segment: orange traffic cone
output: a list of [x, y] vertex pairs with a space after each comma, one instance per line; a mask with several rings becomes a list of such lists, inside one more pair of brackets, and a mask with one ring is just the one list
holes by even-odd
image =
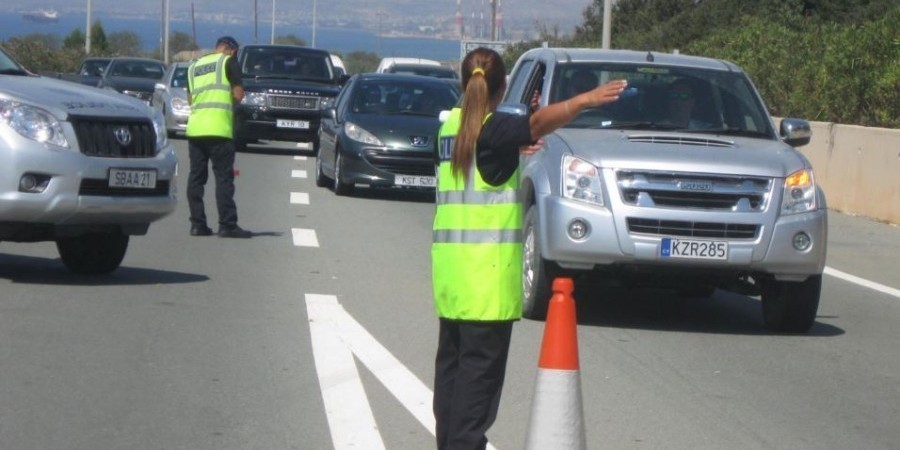
[[553, 295], [550, 299], [541, 350], [526, 446], [527, 450], [570, 449], [585, 449], [586, 445], [579, 368], [576, 310], [572, 295], [574, 284], [572, 278], [556, 278], [553, 283]]

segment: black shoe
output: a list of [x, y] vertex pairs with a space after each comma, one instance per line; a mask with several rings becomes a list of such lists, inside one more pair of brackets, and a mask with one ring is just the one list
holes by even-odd
[[192, 226], [190, 230], [190, 236], [209, 236], [213, 234], [213, 230], [207, 226]]
[[218, 234], [219, 237], [228, 238], [249, 238], [253, 235], [251, 232], [243, 229], [236, 225], [232, 227], [224, 228], [220, 227]]

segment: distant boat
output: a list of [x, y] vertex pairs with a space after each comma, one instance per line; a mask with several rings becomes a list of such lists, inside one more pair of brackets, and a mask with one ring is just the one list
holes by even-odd
[[23, 14], [23, 19], [30, 22], [45, 23], [52, 23], [58, 21], [58, 12], [55, 10], [50, 9], [50, 10], [43, 9], [40, 10]]

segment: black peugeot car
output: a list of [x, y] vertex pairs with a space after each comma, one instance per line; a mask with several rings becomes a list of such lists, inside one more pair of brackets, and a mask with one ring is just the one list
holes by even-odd
[[332, 106], [335, 98], [341, 89], [342, 76], [334, 69], [329, 52], [324, 50], [290, 45], [259, 45], [254, 44], [242, 47], [237, 56], [242, 75], [245, 96], [235, 113], [235, 144], [239, 151], [245, 150], [247, 144], [263, 140], [302, 142], [312, 143], [313, 152], [318, 153], [318, 133], [321, 111]]

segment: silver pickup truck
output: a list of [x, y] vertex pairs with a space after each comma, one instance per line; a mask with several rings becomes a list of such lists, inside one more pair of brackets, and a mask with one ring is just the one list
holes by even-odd
[[800, 119], [783, 119], [778, 129], [751, 81], [738, 66], [725, 61], [684, 55], [618, 50], [539, 48], [524, 53], [513, 68], [501, 110], [526, 114], [535, 90], [544, 105], [562, 100], [605, 81], [626, 78], [628, 87], [617, 102], [584, 111], [565, 127], [545, 137], [545, 148], [526, 160], [521, 175], [526, 214], [524, 229], [524, 310], [527, 317], [544, 318], [554, 276], [579, 275], [628, 287], [662, 287], [690, 297], [710, 297], [717, 288], [760, 297], [764, 326], [780, 332], [807, 332], [816, 318], [826, 254], [827, 218], [825, 199], [808, 160], [794, 148], [810, 142], [810, 124]]
[[173, 212], [176, 206], [175, 180], [177, 161], [173, 148], [168, 141], [162, 117], [139, 100], [108, 90], [102, 90], [56, 79], [31, 74], [0, 49], [0, 241], [25, 242], [55, 241], [62, 261], [70, 271], [87, 274], [105, 274], [118, 268], [126, 252], [130, 236], [146, 234], [151, 223]]

